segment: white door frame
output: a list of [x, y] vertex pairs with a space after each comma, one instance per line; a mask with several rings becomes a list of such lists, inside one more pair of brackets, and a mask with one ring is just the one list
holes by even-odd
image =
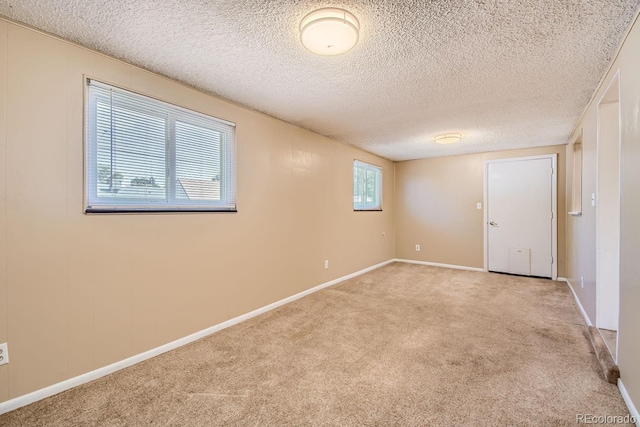
[[[618, 84], [617, 100], [618, 104], [618, 172], [619, 185], [618, 203], [621, 203], [621, 177], [622, 133], [622, 120], [620, 96], [620, 70], [618, 69], [604, 91], [597, 104], [596, 112], [597, 116], [596, 145], [596, 210], [595, 214], [596, 218], [596, 231], [595, 235], [596, 251], [596, 317], [595, 325], [598, 329], [601, 323], [600, 318], [602, 315], [601, 293], [603, 292], [600, 277], [600, 229], [599, 222], [600, 190], [599, 178], [600, 172], [600, 155], [601, 149], [600, 133], [601, 127], [600, 110], [600, 106], [608, 95], [614, 84]], [[618, 315], [618, 329], [619, 327], [620, 305], [618, 300], [617, 317]], [[620, 256], [621, 246], [620, 248], [621, 241], [619, 241], [618, 252]], [[619, 339], [616, 339], [616, 347], [618, 347]], [[618, 277], [620, 273], [620, 266], [618, 266]], [[618, 279], [618, 286], [620, 289], [620, 283]], [[618, 354], [616, 348], [616, 360]]]
[[552, 211], [553, 215], [552, 222], [552, 255], [553, 259], [552, 268], [552, 279], [557, 281], [557, 267], [558, 263], [557, 252], [557, 164], [557, 153], [543, 155], [519, 157], [491, 160], [484, 160], [483, 179], [484, 179], [483, 188], [483, 200], [484, 206], [483, 213], [484, 227], [483, 225], [484, 235], [484, 270], [488, 272], [488, 166], [492, 163], [498, 163], [520, 161], [540, 159], [551, 159], [553, 171], [552, 178]]

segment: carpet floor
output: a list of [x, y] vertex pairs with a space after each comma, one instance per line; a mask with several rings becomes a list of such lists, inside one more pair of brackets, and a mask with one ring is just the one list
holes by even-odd
[[585, 326], [566, 284], [547, 280], [398, 263], [394, 263], [316, 293], [198, 341], [100, 379], [0, 416], [1, 426], [215, 426], [219, 425], [260, 426], [457, 426], [576, 425], [578, 414], [625, 415], [629, 413], [616, 386], [605, 382], [585, 330]]

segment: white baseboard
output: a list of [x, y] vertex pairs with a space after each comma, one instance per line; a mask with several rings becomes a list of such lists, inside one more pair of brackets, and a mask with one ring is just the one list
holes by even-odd
[[471, 271], [482, 272], [487, 272], [482, 268], [477, 268], [457, 265], [453, 265], [447, 264], [437, 263], [422, 261], [403, 259], [395, 259], [392, 261], [406, 263], [423, 265], [455, 269]]
[[640, 415], [629, 395], [621, 379], [618, 379], [618, 387], [625, 402], [629, 410], [631, 416], [635, 418], [635, 423], [637, 427], [640, 427]]
[[577, 295], [571, 283], [567, 278], [559, 277], [558, 276], [557, 281], [562, 281], [566, 282], [568, 286], [572, 293], [578, 307], [584, 319], [587, 326], [593, 326], [593, 325], [582, 305], [580, 300]]
[[67, 390], [77, 386], [97, 379], [177, 348], [254, 317], [336, 284], [381, 267], [396, 260], [392, 259], [319, 285], [286, 298], [200, 331], [166, 344], [109, 365], [27, 394], [0, 403], [0, 415]]
[[[629, 410], [631, 416], [635, 418], [635, 422], [636, 426], [640, 427], [640, 415], [629, 395], [620, 377], [617, 384], [623, 398]], [[580, 301], [576, 294], [572, 285], [570, 281], [566, 278], [558, 277], [557, 281], [562, 281], [566, 282], [573, 295], [577, 305], [581, 312], [585, 321], [588, 326], [593, 326]]]

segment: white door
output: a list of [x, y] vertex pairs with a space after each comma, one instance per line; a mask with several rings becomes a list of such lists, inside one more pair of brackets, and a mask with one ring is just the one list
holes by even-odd
[[487, 247], [488, 256], [487, 265], [489, 271], [553, 278], [553, 220], [555, 204], [552, 199], [555, 196], [553, 170], [554, 163], [552, 158], [535, 158], [533, 159], [516, 159], [508, 161], [499, 161], [487, 163]]

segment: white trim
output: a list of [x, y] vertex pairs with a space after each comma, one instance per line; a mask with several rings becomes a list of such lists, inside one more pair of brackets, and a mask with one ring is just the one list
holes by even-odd
[[572, 293], [578, 307], [584, 319], [587, 326], [593, 326], [593, 325], [589, 317], [583, 307], [580, 300], [577, 295], [570, 281], [566, 278], [562, 277], [559, 277], [555, 280], [559, 281], [563, 281], [566, 282], [569, 288]]
[[489, 221], [488, 218], [488, 208], [487, 204], [488, 196], [488, 166], [486, 162], [483, 165], [483, 267], [485, 271], [488, 271], [488, 228], [487, 226]]
[[552, 177], [552, 210], [553, 214], [552, 223], [552, 256], [553, 260], [552, 267], [552, 280], [557, 280], [558, 252], [557, 254], [558, 245], [558, 239], [557, 220], [558, 216], [557, 195], [558, 190], [557, 185], [557, 174], [558, 168], [557, 153], [551, 153], [542, 155], [518, 157], [499, 159], [485, 160], [483, 166], [483, 201], [484, 205], [483, 214], [484, 221], [483, 224], [484, 244], [483, 248], [484, 252], [484, 271], [488, 271], [488, 235], [487, 231], [488, 227], [488, 165], [491, 163], [500, 163], [518, 161], [523, 161], [548, 158], [551, 159], [553, 172]]
[[552, 255], [553, 259], [552, 268], [552, 278], [553, 280], [557, 279], [558, 273], [557, 271], [558, 267], [558, 227], [557, 223], [558, 219], [558, 198], [557, 194], [558, 190], [558, 184], [557, 180], [558, 174], [558, 167], [557, 154], [552, 154], [552, 166], [553, 170], [552, 177], [552, 209], [553, 213], [552, 224]]
[[[580, 133], [571, 139], [569, 146], [571, 147], [572, 163], [571, 190], [570, 205], [573, 210], [567, 213], [570, 215], [575, 216], [581, 216], [584, 205], [583, 194], [584, 187], [583, 183], [584, 172], [583, 174], [584, 166], [584, 152], [583, 148], [584, 134], [584, 129], [581, 129]], [[577, 156], [575, 147], [578, 143], [580, 145], [579, 156]], [[579, 195], [580, 203], [576, 203], [576, 195]], [[576, 173], [577, 168], [579, 168], [579, 177]], [[578, 192], [577, 187], [580, 187]]]
[[640, 414], [636, 408], [623, 383], [621, 378], [619, 378], [617, 383], [618, 387], [631, 416], [635, 418], [635, 426], [640, 427]]
[[[596, 313], [595, 315], [596, 327], [600, 327], [602, 314], [601, 300], [602, 288], [600, 273], [601, 267], [600, 234], [601, 234], [599, 218], [600, 214], [600, 155], [602, 148], [600, 135], [601, 125], [601, 115], [600, 108], [603, 103], [604, 98], [608, 96], [613, 85], [617, 82], [618, 86], [617, 100], [618, 106], [618, 203], [619, 214], [621, 215], [622, 185], [622, 134], [623, 130], [622, 126], [621, 93], [621, 87], [620, 68], [617, 68], [609, 83], [596, 104], [596, 165], [595, 187], [596, 201], [595, 207], [596, 229], [596, 262], [595, 266], [596, 272]], [[619, 300], [620, 280], [620, 267], [618, 263], [618, 302], [617, 313], [619, 330], [620, 304]], [[618, 218], [618, 225], [620, 229], [618, 231], [618, 258], [620, 258], [621, 250], [621, 218]], [[601, 83], [604, 84], [606, 76]], [[614, 68], [611, 67], [608, 73]]]
[[465, 266], [446, 264], [429, 262], [423, 261], [404, 259], [395, 259], [392, 261], [406, 263], [423, 265], [439, 267], [454, 269], [471, 271], [482, 272], [487, 272], [482, 268], [478, 268]]
[[109, 365], [32, 392], [0, 403], [0, 415], [54, 395], [80, 385], [97, 379], [120, 370], [203, 338], [221, 330], [237, 324], [311, 294], [344, 281], [381, 267], [395, 261], [394, 258], [308, 289], [268, 305], [257, 309], [174, 341]]

